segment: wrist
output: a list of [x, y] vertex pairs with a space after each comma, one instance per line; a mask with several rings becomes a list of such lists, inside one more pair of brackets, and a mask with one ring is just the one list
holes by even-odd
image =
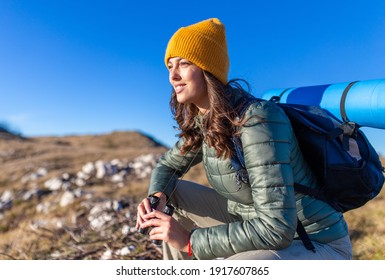
[[163, 192], [157, 192], [151, 195], [154, 196], [155, 196], [161, 199], [162, 200], [166, 201], [167, 199], [166, 193], [165, 195]]
[[189, 238], [188, 245], [188, 253], [187, 251], [188, 255], [188, 256], [192, 257], [193, 256], [192, 247], [190, 239]]
[[186, 251], [189, 257], [190, 255], [190, 257], [193, 256], [192, 246], [191, 241], [191, 236], [192, 232], [190, 232], [188, 238]]
[[157, 197], [159, 198], [159, 202], [158, 206], [159, 204], [158, 209], [160, 205], [162, 210], [165, 205], [167, 201], [167, 196], [162, 192], [157, 192], [153, 194], [152, 195], [152, 196]]

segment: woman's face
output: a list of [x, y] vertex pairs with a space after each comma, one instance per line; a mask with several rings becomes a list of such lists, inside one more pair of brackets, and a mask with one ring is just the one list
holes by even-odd
[[169, 80], [175, 91], [177, 98], [177, 102], [187, 104], [192, 103], [198, 107], [201, 112], [205, 112], [209, 107], [209, 103], [207, 91], [207, 86], [204, 78], [202, 69], [197, 66], [188, 60], [180, 57], [174, 57], [169, 59], [168, 63], [169, 75]]

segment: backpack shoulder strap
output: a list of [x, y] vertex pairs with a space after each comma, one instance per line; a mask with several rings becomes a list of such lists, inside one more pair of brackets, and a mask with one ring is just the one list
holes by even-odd
[[[234, 153], [231, 159], [231, 163], [237, 174], [236, 176], [237, 184], [240, 188], [242, 182], [248, 184], [249, 180], [248, 174], [246, 168], [245, 161], [243, 153], [243, 148], [241, 140], [239, 136], [233, 136], [232, 141], [234, 145]], [[245, 97], [246, 101], [242, 104], [240, 109], [238, 111], [238, 119], [242, 118], [248, 108], [253, 104], [262, 100], [257, 98], [250, 94], [246, 94]]]
[[296, 230], [298, 235], [303, 243], [306, 249], [313, 251], [315, 254], [316, 250], [307, 233], [301, 221], [297, 218], [297, 226]]
[[[233, 136], [232, 139], [234, 146], [235, 152], [231, 159], [231, 163], [237, 174], [236, 177], [237, 184], [240, 188], [242, 182], [249, 184], [249, 178], [246, 167], [243, 153], [243, 149], [241, 140], [239, 137]], [[315, 248], [310, 239], [301, 221], [297, 217], [297, 225], [296, 232], [306, 248], [307, 249], [315, 252]], [[238, 112], [238, 117], [241, 118], [250, 105], [261, 100], [251, 95], [247, 95], [247, 101], [243, 104], [241, 108]], [[295, 183], [295, 188], [299, 188], [310, 189], [302, 185], [297, 187]], [[277, 102], [277, 100], [271, 99], [272, 102]], [[285, 91], [280, 94], [282, 95]]]

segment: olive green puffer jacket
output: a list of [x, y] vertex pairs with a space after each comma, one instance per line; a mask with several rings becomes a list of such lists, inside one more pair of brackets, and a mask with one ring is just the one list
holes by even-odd
[[297, 216], [303, 224], [311, 240], [326, 243], [343, 237], [348, 234], [348, 229], [342, 213], [336, 211], [326, 203], [294, 192], [293, 183], [296, 182], [311, 187], [316, 187], [316, 181], [314, 175], [303, 159], [296, 139], [288, 119], [284, 112], [272, 102], [262, 101], [253, 104], [245, 111], [246, 123], [241, 129], [241, 139], [244, 151], [245, 161], [250, 180], [250, 184], [243, 183], [239, 186], [236, 179], [236, 173], [228, 159], [217, 158], [215, 149], [203, 143], [201, 150], [198, 154], [191, 152], [182, 157], [179, 148], [183, 142], [183, 138], [178, 141], [174, 147], [164, 154], [152, 174], [150, 184], [149, 193], [161, 192], [170, 195], [177, 180], [188, 168], [203, 160], [203, 162], [210, 185], [220, 194], [228, 199], [228, 212], [239, 217], [239, 221], [208, 228], [201, 228], [194, 230], [191, 236], [191, 242], [195, 258], [200, 259], [211, 259], [219, 257], [227, 257], [245, 251], [263, 249], [282, 249], [289, 246], [296, 235]]

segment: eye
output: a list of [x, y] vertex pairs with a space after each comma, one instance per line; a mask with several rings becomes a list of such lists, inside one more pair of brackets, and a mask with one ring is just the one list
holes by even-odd
[[187, 60], [181, 60], [179, 63], [180, 66], [182, 67], [186, 67], [192, 64], [191, 63], [191, 62]]
[[173, 68], [172, 64], [168, 64], [167, 67], [167, 68], [169, 71], [172, 70], [172, 66]]

